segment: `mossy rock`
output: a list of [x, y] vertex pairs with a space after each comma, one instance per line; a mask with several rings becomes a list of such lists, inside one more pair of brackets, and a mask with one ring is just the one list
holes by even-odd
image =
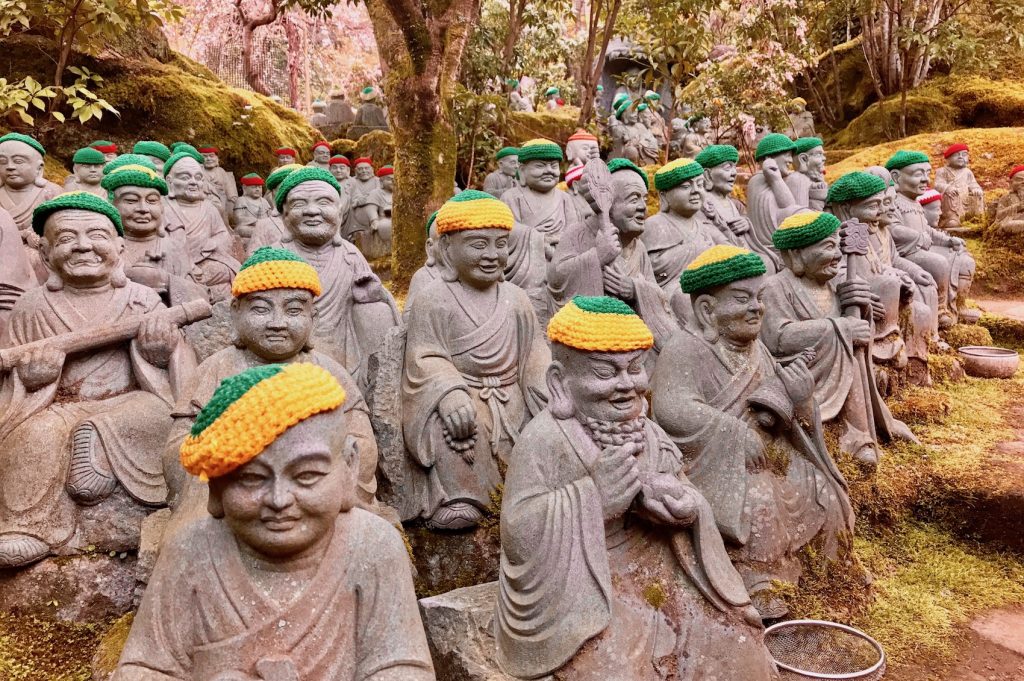
[[1024, 293], [1024, 235], [987, 234], [985, 238], [967, 238], [967, 246], [975, 259], [977, 267], [972, 287], [972, 294], [981, 297], [1002, 297], [1013, 296]]
[[100, 639], [92, 660], [93, 678], [107, 679], [114, 672], [130, 631], [134, 619], [135, 613], [127, 613], [120, 618], [114, 621]]
[[[839, 147], [848, 148], [867, 146], [881, 139], [893, 139], [899, 136], [900, 102], [895, 99], [889, 99], [882, 105], [877, 102], [871, 105], [833, 139], [832, 143]], [[954, 128], [958, 112], [956, 107], [942, 99], [925, 96], [909, 96], [907, 100], [907, 130], [909, 134], [937, 132]]]
[[978, 325], [988, 330], [994, 343], [1002, 347], [1017, 349], [1024, 349], [1024, 321], [985, 313], [979, 320]]
[[355, 146], [356, 157], [368, 157], [372, 159], [376, 168], [393, 163], [395, 156], [395, 142], [391, 132], [380, 130], [375, 130], [360, 137]]
[[332, 154], [337, 155], [353, 156], [357, 143], [353, 140], [345, 138], [340, 138], [330, 142]]
[[71, 173], [69, 169], [60, 161], [50, 154], [47, 154], [44, 158], [44, 175], [46, 179], [59, 185], [63, 185], [63, 183]]
[[577, 128], [579, 110], [575, 107], [564, 107], [556, 112], [510, 112], [508, 116], [508, 128], [505, 132], [504, 136], [510, 145], [518, 146], [532, 139], [541, 138], [553, 141], [564, 147], [570, 137]]
[[976, 325], [956, 324], [944, 332], [945, 340], [952, 348], [957, 349], [967, 346], [990, 346], [994, 343], [989, 330], [982, 326]]

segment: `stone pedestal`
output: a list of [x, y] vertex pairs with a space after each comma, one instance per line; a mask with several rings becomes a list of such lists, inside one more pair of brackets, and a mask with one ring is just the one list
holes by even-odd
[[50, 558], [23, 569], [0, 571], [0, 603], [3, 609], [16, 615], [79, 622], [99, 622], [118, 617], [132, 609], [135, 605], [137, 560], [134, 553], [118, 553], [113, 556], [98, 554]]

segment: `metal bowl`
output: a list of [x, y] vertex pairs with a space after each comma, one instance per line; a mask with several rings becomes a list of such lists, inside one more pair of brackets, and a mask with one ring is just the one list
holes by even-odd
[[1016, 351], [1003, 348], [982, 346], [966, 346], [959, 348], [958, 353], [966, 373], [971, 376], [985, 378], [1009, 378], [1014, 375], [1019, 365], [1020, 357]]
[[792, 620], [771, 626], [765, 631], [764, 641], [779, 669], [781, 678], [790, 681], [816, 681], [825, 679], [848, 681], [880, 681], [886, 672], [886, 660], [884, 651], [879, 643], [863, 632], [842, 624], [813, 620]]

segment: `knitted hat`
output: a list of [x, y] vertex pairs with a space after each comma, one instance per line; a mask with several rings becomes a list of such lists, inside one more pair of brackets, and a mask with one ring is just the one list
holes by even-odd
[[202, 147], [198, 147], [197, 150], [200, 154], [215, 154], [219, 153], [219, 148], [212, 146], [206, 146]]
[[111, 141], [105, 140], [98, 140], [91, 143], [89, 146], [105, 154], [112, 153], [117, 153], [117, 145]]
[[498, 150], [495, 155], [496, 160], [499, 160], [508, 156], [518, 156], [519, 152], [518, 148], [510, 146], [506, 146]]
[[191, 158], [201, 165], [203, 161], [202, 158], [195, 155], [188, 151], [180, 151], [174, 153], [164, 164], [163, 170], [165, 178], [169, 176], [174, 165], [185, 158]]
[[91, 165], [102, 165], [107, 163], [103, 153], [91, 147], [86, 147], [76, 151], [72, 159], [74, 164]]
[[640, 112], [647, 110], [649, 107], [647, 103], [646, 102], [644, 103], [640, 103], [636, 108], [637, 111]]
[[235, 297], [258, 291], [285, 288], [307, 289], [318, 297], [321, 292], [321, 285], [317, 271], [300, 257], [285, 249], [264, 246], [258, 249], [244, 262], [232, 283], [231, 293]]
[[43, 236], [45, 224], [50, 215], [63, 210], [81, 210], [90, 211], [107, 217], [112, 223], [117, 233], [123, 237], [123, 228], [121, 218], [116, 208], [109, 202], [91, 193], [82, 191], [73, 191], [58, 196], [37, 206], [33, 211], [32, 224], [33, 229], [39, 236]]
[[568, 168], [565, 173], [565, 181], [568, 187], [572, 187], [573, 185], [583, 174], [585, 166], [581, 164]]
[[557, 144], [549, 140], [537, 138], [528, 141], [519, 148], [518, 156], [520, 163], [524, 163], [534, 160], [548, 160], [563, 161], [563, 155], [561, 147]]
[[512, 230], [514, 223], [514, 218], [510, 208], [506, 204], [487, 193], [476, 190], [467, 189], [445, 202], [438, 211], [436, 219], [438, 234], [445, 234], [457, 231], [476, 229], [497, 228]]
[[297, 153], [293, 148], [282, 147], [275, 149], [274, 154], [278, 156], [288, 156], [297, 157]]
[[731, 145], [710, 145], [702, 150], [694, 159], [698, 163], [705, 169], [709, 169], [727, 162], [737, 163], [739, 160], [739, 154], [737, 148]]
[[368, 157], [358, 157], [353, 162], [353, 166], [357, 166], [361, 164], [367, 164], [372, 166], [373, 164], [372, 159]]
[[617, 109], [623, 102], [629, 100], [630, 96], [625, 92], [620, 92], [615, 95], [612, 101], [612, 105], [613, 109]]
[[579, 141], [590, 141], [597, 142], [598, 138], [594, 135], [583, 129], [578, 129], [568, 138], [568, 142]]
[[389, 176], [394, 174], [394, 168], [390, 165], [386, 165], [378, 169], [375, 176], [380, 177]]
[[204, 160], [202, 154], [193, 146], [187, 143], [180, 142], [175, 144], [172, 150], [172, 156], [183, 153], [191, 156], [199, 162], [202, 163]]
[[793, 141], [785, 135], [780, 133], [770, 133], [763, 138], [759, 143], [755, 152], [755, 159], [759, 161], [764, 158], [788, 152], [794, 151], [795, 145]]
[[931, 163], [928, 155], [919, 151], [903, 150], [899, 150], [891, 156], [885, 164], [885, 168], [890, 171], [904, 168], [910, 165], [924, 163]]
[[801, 211], [784, 219], [772, 236], [772, 241], [775, 247], [780, 250], [785, 250], [802, 248], [819, 242], [835, 233], [840, 228], [840, 220], [830, 213], [811, 211]]
[[916, 199], [919, 204], [923, 206], [937, 201], [941, 201], [942, 194], [934, 189], [930, 188], [926, 190]]
[[736, 246], [720, 244], [707, 249], [692, 261], [680, 277], [681, 289], [688, 294], [693, 294], [743, 279], [751, 278], [764, 274], [766, 270], [765, 264], [760, 256], [750, 251]]
[[172, 154], [178, 151], [182, 146], [193, 147], [189, 144], [183, 141], [176, 141], [171, 144], [169, 149]]
[[329, 161], [329, 165], [343, 165], [351, 167], [351, 163], [347, 157], [342, 155], [340, 156], [333, 156]]
[[624, 170], [630, 170], [637, 173], [643, 180], [645, 186], [648, 190], [650, 186], [648, 176], [646, 172], [627, 159], [623, 158], [616, 158], [609, 161], [607, 165], [609, 172], [613, 173]]
[[599, 83], [596, 87], [596, 91], [599, 93], [604, 91], [604, 86], [600, 84]]
[[823, 147], [823, 141], [817, 137], [801, 137], [794, 142], [794, 153], [798, 154], [808, 152], [817, 147]]
[[[104, 176], [116, 169], [128, 165], [140, 165], [151, 169], [155, 171], [156, 167], [147, 155], [130, 153], [121, 155], [114, 159], [104, 165], [103, 170]], [[102, 154], [101, 152], [96, 152]]]
[[46, 152], [42, 144], [30, 136], [15, 132], [11, 132], [0, 137], [0, 143], [11, 141], [20, 142], [29, 146], [39, 153], [40, 155], [45, 156]]
[[956, 143], [951, 145], [944, 151], [943, 156], [944, 158], [948, 158], [954, 154], [963, 151], [969, 151], [968, 145], [964, 143]]
[[1017, 173], [1024, 171], [1024, 165], [1017, 165], [1011, 169], [1008, 177], [1012, 179]]
[[560, 92], [558, 88], [553, 86], [550, 86], [545, 92], [545, 96], [547, 96], [558, 95]]
[[624, 113], [632, 106], [633, 102], [627, 97], [621, 100], [620, 100], [618, 104], [614, 106], [614, 111], [616, 118], [621, 119]]
[[861, 171], [853, 171], [843, 175], [829, 188], [826, 200], [828, 204], [840, 204], [865, 199], [885, 191], [887, 186], [885, 181], [876, 175]]
[[654, 344], [653, 335], [641, 318], [624, 302], [616, 298], [575, 296], [570, 303], [555, 313], [549, 322], [547, 332], [549, 341], [579, 350], [591, 352], [625, 352], [650, 349]]
[[240, 180], [240, 184], [243, 186], [264, 186], [265, 183], [262, 177], [256, 173], [250, 173], [243, 176]]
[[372, 86], [367, 86], [362, 89], [359, 96], [364, 101], [369, 101], [377, 97], [377, 93], [376, 88]]
[[312, 145], [311, 150], [314, 151], [319, 147], [324, 147], [330, 152], [331, 150], [330, 143], [326, 141], [322, 140]]
[[164, 161], [168, 160], [171, 155], [170, 149], [161, 143], [156, 141], [139, 141], [133, 146], [132, 153], [142, 155], [152, 156], [160, 159]]
[[652, 90], [647, 90], [644, 94], [643, 99], [650, 101], [660, 101], [661, 97], [658, 93]]
[[274, 364], [253, 367], [222, 381], [211, 398], [199, 413], [189, 435], [180, 446], [180, 459], [186, 471], [204, 481], [228, 474], [255, 458], [289, 428], [314, 415], [335, 410], [344, 403], [346, 396], [344, 389], [327, 369], [310, 363]]
[[518, 79], [510, 78], [506, 80], [506, 84], [509, 88], [513, 89], [517, 89], [520, 83]]
[[301, 183], [312, 181], [318, 181], [325, 182], [333, 187], [340, 195], [341, 189], [340, 185], [331, 173], [321, 168], [311, 167], [303, 167], [302, 169], [289, 173], [281, 182], [275, 194], [275, 203], [279, 212], [283, 213], [285, 200], [289, 192]]
[[277, 168], [267, 176], [265, 185], [268, 190], [275, 190], [288, 175], [293, 172], [305, 168], [300, 164], [288, 164]]
[[116, 188], [127, 186], [151, 188], [156, 190], [165, 197], [168, 193], [168, 187], [165, 181], [151, 164], [128, 164], [118, 166], [105, 175], [100, 185], [112, 195]]
[[661, 192], [667, 191], [691, 179], [702, 175], [705, 169], [697, 161], [686, 158], [679, 158], [668, 163], [656, 171], [654, 179], [656, 189]]
[[435, 210], [428, 218], [426, 222], [426, 227], [425, 231], [428, 236], [432, 227], [436, 221], [439, 211]]

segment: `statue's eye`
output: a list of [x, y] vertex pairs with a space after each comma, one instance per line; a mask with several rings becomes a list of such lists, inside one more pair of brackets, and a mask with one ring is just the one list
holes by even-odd
[[295, 476], [295, 480], [301, 485], [306, 486], [310, 486], [315, 484], [323, 478], [325, 474], [320, 472], [312, 471], [305, 471]]

